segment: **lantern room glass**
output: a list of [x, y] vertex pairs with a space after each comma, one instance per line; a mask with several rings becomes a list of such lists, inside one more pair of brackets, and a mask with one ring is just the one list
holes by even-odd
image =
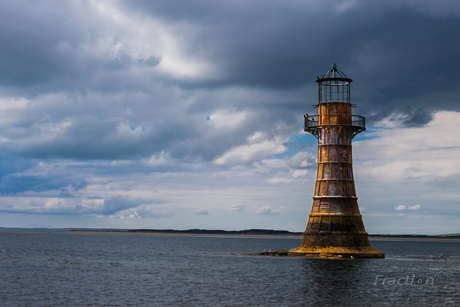
[[336, 102], [350, 103], [350, 82], [346, 81], [338, 80], [330, 80], [328, 81], [323, 81], [319, 83], [319, 103]]

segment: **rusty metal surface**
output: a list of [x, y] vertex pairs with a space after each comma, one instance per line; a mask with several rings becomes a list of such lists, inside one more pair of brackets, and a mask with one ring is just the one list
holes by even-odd
[[[371, 249], [361, 216], [358, 205], [354, 182], [352, 162], [352, 140], [354, 136], [365, 130], [365, 117], [352, 114], [351, 108], [355, 106], [350, 103], [350, 84], [352, 80], [347, 78], [345, 74], [339, 71], [334, 67], [317, 80], [319, 89], [318, 115], [305, 115], [305, 130], [315, 136], [318, 140], [318, 155], [317, 176], [312, 208], [301, 246], [292, 251], [299, 252], [310, 252], [321, 249], [346, 248], [353, 250], [367, 250]], [[376, 250], [375, 252], [384, 255], [380, 251]]]

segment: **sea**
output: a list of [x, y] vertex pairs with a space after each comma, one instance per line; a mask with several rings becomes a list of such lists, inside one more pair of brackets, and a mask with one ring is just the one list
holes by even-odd
[[243, 254], [271, 250], [290, 249], [300, 245], [301, 239], [246, 237], [182, 236], [161, 235], [37, 232], [0, 232], [0, 306], [460, 306], [460, 241], [371, 241], [372, 246], [386, 253], [386, 259], [363, 259], [317, 260], [289, 257], [251, 256]]

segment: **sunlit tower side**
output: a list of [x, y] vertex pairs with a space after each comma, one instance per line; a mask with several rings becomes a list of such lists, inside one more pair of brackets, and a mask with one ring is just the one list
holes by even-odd
[[317, 175], [312, 208], [301, 246], [291, 250], [292, 253], [317, 254], [325, 254], [360, 257], [384, 257], [384, 253], [371, 247], [364, 226], [358, 205], [354, 182], [352, 162], [352, 139], [359, 133], [365, 130], [365, 118], [357, 115], [352, 115], [352, 108], [357, 106], [350, 103], [350, 84], [352, 80], [339, 70], [334, 62], [332, 69], [317, 79], [319, 102], [314, 107], [318, 109], [318, 115], [305, 115], [305, 131], [314, 135], [318, 140]]

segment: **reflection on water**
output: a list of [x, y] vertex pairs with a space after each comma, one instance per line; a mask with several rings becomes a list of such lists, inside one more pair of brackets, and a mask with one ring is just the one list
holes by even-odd
[[[0, 306], [50, 306], [55, 305], [76, 306], [270, 306], [423, 306], [460, 305], [460, 242], [407, 242], [374, 241], [372, 245], [386, 253], [386, 259], [309, 260], [298, 258], [244, 256], [240, 254], [265, 250], [288, 249], [300, 245], [299, 239], [236, 238], [122, 235], [0, 233], [0, 250], [7, 250], [0, 253]], [[424, 282], [430, 278], [434, 281], [430, 285]], [[439, 258], [441, 253], [446, 256], [446, 261]]]
[[306, 301], [308, 299], [311, 304], [317, 306], [334, 305], [346, 302], [355, 301], [359, 294], [360, 290], [366, 282], [366, 274], [362, 274], [366, 271], [366, 260], [308, 260], [303, 262], [303, 273], [308, 277], [304, 292]]

